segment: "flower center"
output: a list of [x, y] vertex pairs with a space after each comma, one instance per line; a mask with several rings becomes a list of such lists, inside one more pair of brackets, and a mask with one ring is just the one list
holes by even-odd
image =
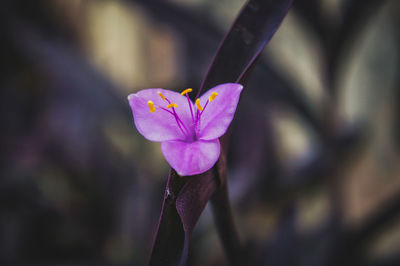
[[[187, 100], [192, 119], [193, 131], [191, 131], [187, 128], [178, 115], [175, 109], [178, 105], [172, 102], [167, 98], [159, 91], [156, 93], [160, 96], [162, 100], [167, 102], [167, 105], [164, 107], [154, 104], [152, 100], [147, 102], [151, 113], [155, 112], [157, 107], [162, 110], [167, 112], [173, 116], [180, 130], [185, 137], [193, 141], [197, 140], [197, 136], [200, 130], [200, 126], [201, 116], [205, 110], [209, 102], [213, 101], [218, 95], [218, 93], [214, 92], [210, 95], [203, 108], [200, 103], [200, 99], [196, 99], [195, 104], [197, 108], [195, 115], [192, 108], [192, 104], [188, 94], [192, 91], [191, 87], [182, 91], [181, 94], [182, 96], [186, 95]], [[168, 110], [171, 109], [172, 111]]]

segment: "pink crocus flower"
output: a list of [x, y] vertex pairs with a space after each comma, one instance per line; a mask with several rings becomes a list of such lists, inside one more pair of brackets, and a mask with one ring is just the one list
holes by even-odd
[[161, 142], [161, 149], [164, 156], [173, 169], [174, 168], [179, 175], [183, 176], [200, 174], [212, 168], [218, 159], [220, 154], [220, 146], [219, 139], [227, 130], [234, 116], [239, 99], [243, 86], [236, 83], [228, 83], [218, 85], [205, 93], [193, 103], [190, 99], [188, 94], [193, 90], [189, 88], [179, 93], [159, 88], [147, 89], [129, 95], [128, 98], [137, 130], [148, 140], [157, 142]]

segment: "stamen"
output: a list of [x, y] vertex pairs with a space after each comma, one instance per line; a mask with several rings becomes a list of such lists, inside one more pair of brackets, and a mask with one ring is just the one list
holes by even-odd
[[192, 123], [194, 124], [195, 122], [192, 108], [192, 104], [189, 97], [188, 93], [192, 91], [192, 88], [189, 88], [185, 90], [180, 94], [182, 95], [186, 94], [186, 96], [187, 100], [191, 115], [192, 119]]
[[166, 99], [164, 95], [159, 91], [157, 92], [158, 94], [162, 99], [163, 100], [165, 101]]
[[148, 101], [147, 103], [149, 107], [151, 113], [155, 112], [156, 110], [154, 106], [154, 103], [152, 101]]
[[196, 105], [198, 109], [198, 110], [203, 111], [203, 108], [200, 103], [200, 99], [196, 99]]
[[218, 93], [214, 92], [211, 92], [213, 93], [209, 96], [209, 100], [210, 102], [213, 101], [216, 97], [217, 95], [218, 97]]
[[184, 95], [189, 93], [192, 92], [192, 88], [187, 88], [189, 89], [186, 89], [180, 93], [182, 94], [180, 95], [184, 96]]
[[174, 108], [178, 107], [178, 105], [174, 103], [171, 103], [169, 104], [165, 107], [169, 108], [176, 107]]
[[[176, 121], [178, 126], [183, 134], [183, 135], [188, 136], [190, 135], [190, 133], [188, 129], [187, 129], [185, 125], [179, 117], [177, 113], [176, 114], [175, 109], [171, 109], [173, 110], [171, 111], [163, 107], [157, 105], [157, 107], [158, 107], [163, 110], [169, 113], [174, 117]], [[178, 106], [175, 104], [174, 104], [174, 105]], [[183, 129], [182, 127], [183, 125]]]
[[201, 116], [203, 112], [204, 112], [210, 101], [211, 100], [207, 100], [206, 104], [204, 105], [203, 109], [200, 113], [200, 117]]

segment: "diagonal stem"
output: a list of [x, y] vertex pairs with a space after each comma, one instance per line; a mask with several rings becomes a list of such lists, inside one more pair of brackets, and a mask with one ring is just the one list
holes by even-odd
[[221, 183], [219, 189], [218, 187], [211, 199], [211, 206], [215, 224], [227, 258], [231, 266], [240, 266], [244, 265], [245, 257], [244, 251], [236, 229], [229, 200], [227, 184], [226, 179], [222, 178], [225, 182]]
[[211, 200], [212, 211], [220, 239], [222, 243], [226, 256], [229, 261], [230, 265], [235, 266], [239, 266], [243, 265], [244, 261], [243, 249], [241, 244], [239, 238], [233, 219], [231, 208], [229, 203], [227, 187], [226, 183], [216, 191]]
[[188, 95], [188, 93], [186, 93], [186, 95], [188, 103], [189, 106], [192, 119], [192, 122], [194, 125], [195, 121], [193, 113], [191, 101]]

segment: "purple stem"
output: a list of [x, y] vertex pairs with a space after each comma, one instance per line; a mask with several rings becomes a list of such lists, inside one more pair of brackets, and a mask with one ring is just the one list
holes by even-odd
[[[184, 136], [187, 136], [187, 138], [190, 134], [186, 127], [185, 126], [176, 113], [173, 107], [173, 111], [175, 112], [172, 112], [167, 109], [160, 106], [158, 106], [158, 107], [174, 116], [178, 126], [182, 132]], [[186, 131], [186, 134], [185, 132], [182, 128], [180, 124], [181, 123], [183, 125]]]
[[203, 109], [203, 111], [201, 111], [200, 116], [202, 115], [202, 114], [205, 110], [209, 102], [209, 101], [208, 99]]
[[198, 135], [197, 132], [198, 134], [198, 129], [200, 117], [200, 113], [199, 110], [196, 110], [196, 116], [194, 130], [195, 130], [195, 134]]
[[159, 108], [170, 113], [172, 115], [174, 115], [174, 113], [165, 108], [164, 108], [160, 106], [158, 106]]
[[200, 119], [202, 114], [205, 110], [205, 109], [207, 106], [209, 102], [209, 101], [208, 99], [202, 111], [201, 112], [198, 110], [197, 109], [196, 119], [195, 128], [196, 136], [198, 132], [197, 133], [197, 129], [200, 129], [200, 124], [201, 120]]
[[[190, 132], [186, 127], [185, 125], [179, 117], [177, 113], [176, 112], [174, 107], [172, 107], [173, 112], [171, 112], [168, 110], [162, 107], [159, 107], [162, 109], [167, 111], [173, 115], [174, 115], [175, 118], [178, 125], [178, 126], [181, 130], [185, 136], [190, 137]], [[171, 104], [171, 101], [167, 98], [164, 99], [169, 103], [167, 104]], [[180, 125], [181, 124], [183, 126], [186, 132], [187, 133], [185, 133]], [[192, 115], [192, 120], [193, 118], [193, 113]], [[192, 110], [191, 111], [192, 113]]]
[[178, 124], [179, 127], [179, 122], [180, 122], [186, 131], [188, 135], [189, 136], [190, 136], [190, 132], [189, 131], [181, 120], [176, 112], [174, 107], [172, 107], [173, 112]]
[[192, 107], [191, 102], [189, 98], [188, 93], [186, 93], [186, 95], [187, 99], [191, 114], [192, 120], [193, 125], [195, 123]]
[[[172, 113], [175, 117], [177, 119], [178, 127], [179, 125], [178, 121], [180, 122], [187, 132], [188, 135], [190, 135], [190, 132], [189, 131], [179, 117], [176, 112], [174, 108], [175, 107], [172, 107], [173, 113]], [[171, 104], [171, 101], [167, 98], [165, 98], [168, 103]]]

